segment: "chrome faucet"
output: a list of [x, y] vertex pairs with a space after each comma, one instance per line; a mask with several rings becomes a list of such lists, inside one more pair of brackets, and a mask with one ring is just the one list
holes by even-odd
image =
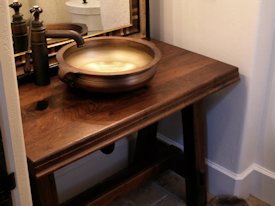
[[84, 40], [80, 34], [72, 30], [48, 30], [44, 27], [43, 22], [39, 19], [40, 15], [43, 11], [39, 6], [35, 5], [30, 10], [31, 14], [33, 15], [33, 19], [30, 23], [30, 38], [29, 51], [31, 48], [31, 53], [33, 61], [33, 66], [35, 82], [36, 84], [41, 86], [50, 84], [49, 63], [48, 58], [48, 54], [47, 43], [46, 38], [69, 38], [74, 39], [78, 47], [82, 47], [84, 44]]

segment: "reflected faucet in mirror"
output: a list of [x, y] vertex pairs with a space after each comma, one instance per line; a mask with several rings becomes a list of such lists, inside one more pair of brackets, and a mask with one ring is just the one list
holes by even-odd
[[[63, 24], [85, 24], [88, 28], [88, 34], [84, 34], [86, 35], [93, 36], [108, 32], [115, 30], [126, 28], [133, 26], [133, 17], [137, 18], [137, 12], [138, 0], [124, 0], [120, 1], [114, 0], [86, 0], [84, 5], [83, 0], [31, 0], [10, 0], [9, 1], [11, 5], [15, 3], [20, 5], [20, 14], [21, 18], [20, 23], [23, 21], [28, 22], [30, 17], [29, 9], [33, 5], [38, 5], [44, 10], [41, 18], [43, 19], [44, 25], [47, 29], [51, 29], [48, 25]], [[15, 49], [15, 54], [27, 51], [26, 45], [26, 41], [27, 37], [25, 36], [25, 40], [21, 40], [17, 37], [18, 42], [17, 45], [21, 42], [25, 42], [25, 49]], [[48, 44], [53, 44], [66, 41], [68, 40], [63, 39], [52, 39], [54, 38], [48, 40]], [[11, 22], [15, 23], [12, 19], [13, 17], [11, 16]], [[25, 27], [25, 34], [26, 35], [26, 24]], [[18, 28], [18, 20], [16, 25]], [[139, 25], [135, 24], [135, 28]], [[16, 15], [17, 20], [19, 15]], [[13, 32], [15, 34], [17, 33]]]
[[13, 41], [14, 51], [15, 53], [22, 52], [27, 50], [28, 42], [27, 24], [25, 19], [23, 19], [23, 14], [19, 13], [21, 12], [19, 11], [22, 6], [21, 2], [15, 1], [9, 5], [10, 7], [14, 9], [14, 13], [12, 17], [12, 21], [11, 24]]
[[[50, 82], [49, 66], [48, 55], [47, 42], [46, 38], [70, 38], [76, 41], [78, 47], [84, 46], [84, 40], [80, 34], [72, 30], [49, 30], [47, 31], [43, 24], [43, 20], [40, 20], [40, 15], [43, 11], [39, 6], [35, 5], [29, 10], [32, 14], [33, 18], [30, 22], [30, 32], [29, 46], [27, 54], [28, 55], [26, 61], [30, 62], [30, 52], [32, 57], [33, 63], [34, 79], [36, 84], [41, 86], [48, 85]], [[26, 65], [30, 65], [28, 62]], [[30, 69], [25, 69], [28, 70]]]
[[[29, 8], [33, 5], [38, 5], [43, 8], [43, 12], [40, 18], [43, 19], [43, 24], [46, 30], [45, 35], [46, 36], [48, 30], [73, 30], [81, 34], [86, 40], [96, 36], [127, 36], [132, 35], [143, 38], [146, 34], [145, 19], [145, 0], [124, 0], [120, 1], [114, 0], [87, 0], [85, 5], [82, 0], [46, 0], [48, 1], [40, 0], [19, 0], [20, 4], [22, 3], [19, 14], [26, 23], [25, 28], [31, 26], [30, 22], [33, 16], [29, 12]], [[27, 63], [26, 52], [28, 48], [20, 50], [15, 50], [15, 58], [17, 78], [20, 84], [34, 80], [34, 74], [32, 65], [26, 66]], [[82, 22], [80, 18], [73, 20], [71, 14], [72, 14], [66, 4], [68, 2], [77, 2], [78, 4], [71, 9], [77, 8], [79, 4], [83, 6], [87, 9], [91, 7], [93, 14], [96, 13], [100, 12], [100, 21], [88, 21], [93, 22], [92, 29], [93, 31], [88, 32], [88, 25]], [[56, 74], [57, 63], [55, 57], [57, 51], [63, 46], [71, 42], [73, 42], [67, 38], [47, 38], [48, 56], [50, 74]], [[32, 35], [27, 35], [23, 41], [25, 45], [29, 43], [25, 40]], [[101, 29], [97, 29], [95, 24], [101, 22]], [[31, 45], [29, 45], [29, 50], [27, 56], [31, 57]], [[9, 0], [10, 4], [14, 2], [19, 2], [16, 0]], [[27, 33], [29, 32], [29, 28], [27, 28]], [[99, 8], [97, 6], [100, 1]], [[11, 12], [11, 16], [15, 13]], [[13, 24], [17, 26], [19, 24]]]

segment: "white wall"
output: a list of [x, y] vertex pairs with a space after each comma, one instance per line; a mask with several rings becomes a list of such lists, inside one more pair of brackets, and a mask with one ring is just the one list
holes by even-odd
[[41, 15], [41, 19], [46, 23], [51, 23], [70, 22], [71, 20], [71, 18], [69, 12], [66, 10], [65, 3], [68, 0], [46, 0], [48, 1], [42, 0], [30, 0], [30, 6], [37, 5], [38, 5], [43, 9], [43, 13]]
[[[265, 100], [265, 104], [263, 112], [264, 117], [262, 123], [262, 130], [259, 131], [259, 135], [260, 137], [258, 143], [259, 147], [258, 148], [257, 162], [263, 166], [275, 172], [275, 161], [272, 157], [275, 144], [275, 130], [274, 126], [275, 122], [275, 16], [274, 12], [275, 8], [275, 3], [270, 0], [265, 2], [263, 5], [262, 12], [262, 22], [265, 22], [260, 25], [259, 31], [269, 31], [265, 35], [261, 32], [260, 32], [261, 38], [259, 41], [259, 49], [262, 49], [259, 53], [264, 61], [258, 65], [259, 70], [261, 69], [260, 66], [265, 65], [270, 69], [265, 79], [266, 89], [264, 92], [267, 98]], [[268, 48], [269, 52], [260, 52], [264, 49], [261, 48]]]
[[[151, 0], [151, 29], [152, 37], [239, 67], [241, 76], [241, 82], [214, 95], [206, 100], [208, 127], [208, 148], [209, 184], [210, 193], [233, 193], [245, 196], [250, 193], [263, 197], [261, 189], [255, 190], [250, 189], [256, 178], [268, 174], [274, 182], [272, 174], [275, 169], [275, 162], [269, 157], [274, 156], [273, 148], [274, 144], [274, 130], [272, 135], [267, 135], [263, 138], [262, 128], [267, 123], [261, 123], [267, 118], [264, 113], [272, 114], [269, 109], [265, 111], [271, 72], [270, 67], [273, 39], [275, 2], [271, 0], [260, 1], [256, 0], [172, 0], [168, 1], [162, 0]], [[178, 142], [182, 139], [182, 134], [172, 134], [167, 128], [173, 126], [180, 127], [176, 116], [165, 122], [166, 126], [161, 125], [160, 133]], [[275, 199], [271, 195], [263, 198], [275, 204]]]
[[[269, 56], [272, 60], [271, 62], [269, 75], [266, 79], [267, 88], [265, 92], [266, 96], [265, 105], [263, 109], [263, 115], [264, 117], [261, 123], [261, 129], [258, 134], [259, 136], [257, 144], [257, 152], [256, 163], [262, 167], [262, 169], [258, 175], [255, 185], [253, 193], [264, 199], [268, 200], [273, 205], [275, 205], [275, 199], [274, 195], [275, 185], [275, 161], [274, 157], [275, 139], [275, 86], [275, 41], [274, 28], [275, 24], [274, 17], [273, 15], [272, 23], [269, 29], [271, 30], [273, 40], [273, 44], [270, 43], [269, 47], [273, 47], [273, 52]], [[259, 175], [265, 172], [265, 175]]]
[[[48, 1], [40, 0], [19, 0], [20, 3], [22, 3], [22, 7], [20, 9], [20, 13], [22, 13], [24, 19], [29, 19], [30, 17], [30, 13], [29, 11], [32, 6], [36, 5], [40, 6], [43, 10], [42, 14], [41, 15], [41, 19], [46, 23], [51, 23], [70, 22], [71, 18], [65, 7], [65, 2], [68, 0], [57, 0], [59, 1], [51, 0], [46, 0]], [[15, 12], [11, 9], [10, 9], [10, 15], [11, 17], [14, 13]], [[12, 4], [13, 0], [8, 0], [10, 4], [11, 2]]]
[[261, 131], [261, 137], [258, 142], [259, 148], [258, 146], [258, 151], [257, 162], [266, 168], [267, 168], [272, 171], [275, 171], [275, 162], [274, 158], [270, 158], [274, 156], [275, 140], [275, 126], [274, 128], [275, 122], [275, 49], [273, 52], [272, 60], [273, 58], [272, 67], [271, 65], [272, 70], [270, 73], [270, 77], [268, 80], [269, 89], [267, 94], [267, 98], [266, 105], [264, 112], [265, 117], [263, 120], [263, 127]]
[[26, 155], [25, 151], [23, 133], [20, 109], [17, 83], [15, 65], [14, 59], [10, 24], [8, 2], [7, 0], [0, 2], [0, 74], [0, 124], [3, 141], [4, 150], [7, 166], [8, 174], [14, 172], [16, 180], [16, 188], [12, 192], [12, 197], [13, 205], [16, 206], [26, 205], [31, 206], [32, 204], [29, 181], [28, 176]]

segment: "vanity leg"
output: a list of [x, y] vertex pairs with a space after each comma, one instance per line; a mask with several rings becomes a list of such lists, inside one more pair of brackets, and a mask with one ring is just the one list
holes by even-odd
[[182, 110], [182, 121], [184, 141], [184, 149], [185, 165], [186, 195], [187, 206], [206, 206], [206, 176], [205, 153], [205, 117], [204, 112], [202, 108], [202, 100], [189, 106]]
[[31, 177], [31, 181], [33, 200], [34, 206], [58, 206], [59, 204], [56, 186], [54, 176], [54, 174], [48, 174], [50, 175], [37, 179], [35, 177]]
[[154, 152], [155, 151], [154, 148], [156, 145], [157, 138], [156, 140], [156, 138], [158, 123], [154, 123], [154, 124], [148, 126], [144, 128], [139, 131], [138, 132], [134, 159], [134, 163], [139, 163], [147, 161], [150, 161], [150, 157], [151, 158], [155, 155]]

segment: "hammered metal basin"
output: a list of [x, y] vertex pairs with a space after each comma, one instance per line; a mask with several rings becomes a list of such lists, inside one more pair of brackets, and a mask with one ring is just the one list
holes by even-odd
[[75, 44], [71, 44], [64, 47], [57, 52], [57, 60], [59, 63], [59, 78], [66, 83], [73, 87], [80, 88], [91, 91], [100, 92], [120, 92], [129, 91], [144, 86], [152, 79], [156, 72], [156, 68], [161, 56], [159, 49], [152, 43], [145, 40], [122, 37], [97, 37], [85, 41], [85, 46], [81, 48], [77, 48]]

